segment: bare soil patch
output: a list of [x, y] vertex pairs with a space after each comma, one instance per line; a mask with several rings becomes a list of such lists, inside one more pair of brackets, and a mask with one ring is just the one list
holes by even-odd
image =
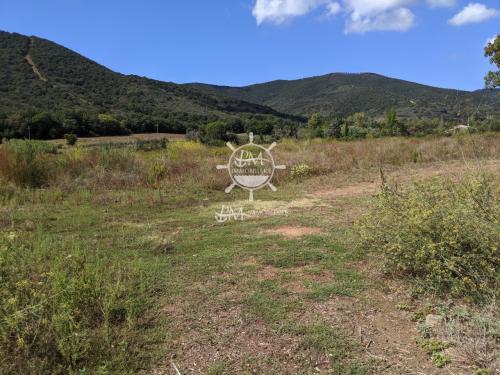
[[[471, 171], [481, 171], [493, 173], [500, 173], [500, 160], [496, 159], [484, 160], [476, 163], [460, 161], [455, 161], [444, 163], [435, 163], [423, 165], [409, 165], [404, 168], [393, 169], [394, 167], [383, 169], [384, 174], [388, 181], [405, 184], [421, 179], [428, 179], [438, 177], [446, 177], [454, 179], [458, 179], [462, 175]], [[369, 175], [357, 176], [362, 179], [350, 184], [346, 180], [342, 185], [319, 189], [310, 192], [309, 196], [314, 198], [333, 199], [352, 197], [367, 196], [375, 194], [379, 189], [381, 185], [380, 171], [373, 170]], [[334, 176], [338, 180], [339, 176]]]
[[449, 374], [451, 370], [455, 370], [453, 365], [448, 366], [444, 369], [438, 369], [432, 362], [429, 356], [417, 346], [416, 340], [419, 335], [416, 329], [416, 324], [410, 320], [410, 312], [397, 310], [396, 306], [399, 301], [397, 294], [388, 294], [372, 290], [368, 294], [359, 298], [339, 296], [335, 296], [327, 301], [312, 303], [304, 315], [295, 318], [306, 324], [312, 324], [319, 317], [335, 326], [341, 327], [352, 335], [361, 345], [364, 349], [364, 356], [368, 359], [373, 359], [377, 363], [375, 373], [380, 374]]
[[310, 227], [290, 226], [283, 226], [270, 230], [266, 230], [265, 233], [270, 234], [278, 234], [288, 238], [297, 238], [312, 234], [319, 234], [323, 232], [321, 228]]

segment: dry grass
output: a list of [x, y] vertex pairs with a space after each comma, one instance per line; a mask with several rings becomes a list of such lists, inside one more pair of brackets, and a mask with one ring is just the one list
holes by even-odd
[[[17, 293], [17, 278], [37, 281], [31, 268], [14, 262], [33, 258], [33, 267], [42, 273], [58, 271], [65, 276], [70, 260], [75, 263], [68, 271], [81, 274], [81, 278], [68, 274], [69, 283], [56, 284], [63, 289], [74, 285], [74, 291], [67, 296], [78, 296], [87, 274], [80, 271], [83, 260], [87, 260], [90, 273], [94, 254], [100, 266], [94, 275], [105, 278], [106, 304], [113, 308], [112, 335], [87, 341], [86, 332], [108, 334], [94, 323], [89, 329], [71, 326], [67, 337], [87, 345], [79, 363], [73, 364], [74, 372], [119, 374], [142, 373], [161, 359], [155, 374], [173, 374], [172, 360], [182, 373], [313, 373], [319, 368], [324, 373], [420, 373], [437, 374], [458, 373], [453, 364], [439, 370], [415, 343], [416, 323], [409, 321], [409, 313], [396, 307], [406, 296], [399, 281], [382, 278], [375, 265], [352, 248], [352, 223], [366, 208], [380, 165], [392, 177], [419, 178], [441, 173], [460, 172], [466, 162], [483, 163], [499, 157], [499, 136], [484, 134], [464, 137], [414, 139], [394, 138], [347, 142], [282, 140], [273, 152], [276, 161], [289, 167], [277, 176], [282, 184], [272, 198], [259, 200], [257, 209], [288, 209], [291, 215], [267, 215], [252, 220], [215, 225], [213, 215], [220, 208], [215, 199], [225, 196], [223, 190], [229, 180], [227, 174], [214, 168], [227, 161], [231, 151], [225, 147], [209, 147], [193, 142], [170, 142], [167, 150], [139, 151], [131, 148], [69, 147], [58, 153], [43, 155], [50, 175], [44, 189], [18, 189], [13, 181], [8, 185], [0, 183], [0, 197], [4, 202], [0, 223], [6, 230], [5, 241], [10, 241], [10, 230], [28, 245], [24, 249], [14, 242], [11, 247], [12, 292]], [[312, 175], [291, 179], [290, 166], [305, 163], [311, 167]], [[78, 305], [67, 307], [61, 299], [61, 305], [47, 307], [70, 318], [79, 311]], [[137, 317], [137, 324], [123, 321], [121, 302]], [[20, 363], [33, 369], [32, 373], [56, 373], [42, 370], [36, 361], [28, 359]], [[207, 196], [207, 201], [195, 208], [187, 204], [182, 194], [189, 194], [200, 202]], [[12, 163], [3, 145], [0, 149], [0, 163]], [[171, 194], [159, 203], [157, 189]], [[101, 306], [90, 299], [82, 299], [86, 306]], [[38, 244], [52, 257], [41, 257]], [[2, 364], [10, 365], [14, 358], [10, 355]], [[26, 305], [38, 303], [27, 295]], [[49, 339], [54, 331], [42, 327]], [[43, 288], [33, 283], [33, 290], [43, 292]], [[98, 295], [91, 284], [89, 296]], [[339, 192], [331, 190], [339, 185], [346, 187]], [[0, 179], [7, 182], [8, 176], [0, 172]], [[288, 238], [289, 233], [306, 235]], [[42, 345], [41, 358], [48, 352]], [[26, 335], [34, 330], [27, 324]], [[19, 345], [12, 334], [12, 345]]]
[[[113, 136], [91, 137], [84, 137], [78, 138], [78, 143], [81, 145], [95, 145], [111, 143], [129, 143], [138, 140], [146, 141], [151, 140], [158, 140], [166, 138], [170, 141], [182, 141], [186, 139], [185, 134], [161, 133], [141, 133], [125, 136]], [[57, 139], [48, 141], [49, 142], [59, 144], [66, 144], [66, 139]]]
[[498, 306], [493, 302], [480, 308], [475, 308], [463, 305], [454, 306], [443, 309], [444, 323], [439, 326], [436, 331], [438, 338], [453, 345], [447, 351], [447, 355], [458, 365], [465, 369], [471, 370], [471, 365], [478, 369], [489, 370], [491, 374], [496, 374], [500, 369], [500, 360], [498, 357], [498, 338], [500, 329], [498, 321]]
[[[66, 190], [76, 190], [82, 187], [93, 190], [114, 188], [123, 189], [131, 189], [149, 187], [165, 190], [193, 188], [206, 191], [219, 191], [230, 182], [226, 172], [216, 170], [215, 165], [226, 163], [231, 151], [225, 147], [210, 147], [191, 141], [169, 142], [167, 151], [162, 150], [145, 152], [125, 148], [113, 150], [106, 147], [74, 147], [65, 149], [58, 155], [42, 155], [43, 163], [47, 168], [49, 175], [40, 185], [56, 187]], [[305, 165], [309, 166], [307, 175], [297, 177], [301, 179], [339, 172], [371, 170], [381, 167], [411, 165], [454, 160], [480, 160], [497, 157], [500, 153], [499, 134], [482, 134], [440, 138], [395, 138], [373, 139], [349, 142], [342, 142], [323, 140], [281, 140], [273, 152], [277, 163], [287, 165], [287, 170], [278, 172], [275, 177], [277, 184], [292, 180], [290, 170], [296, 165]], [[119, 142], [134, 139], [155, 139], [166, 134], [149, 134], [126, 137], [104, 137], [78, 140], [80, 144]], [[1, 170], [17, 168], [9, 163], [8, 153], [4, 152], [0, 156], [0, 165], [8, 165]], [[14, 182], [8, 175], [0, 171], [0, 178], [7, 182]]]

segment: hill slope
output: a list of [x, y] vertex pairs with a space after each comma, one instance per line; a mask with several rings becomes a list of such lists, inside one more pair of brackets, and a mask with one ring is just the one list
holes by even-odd
[[218, 93], [242, 100], [246, 100], [268, 106], [280, 111], [297, 114], [308, 114], [316, 112], [329, 116], [340, 114], [345, 115], [357, 112], [365, 112], [373, 117], [381, 116], [391, 107], [395, 107], [401, 116], [426, 118], [443, 116], [446, 118], [463, 119], [474, 112], [484, 116], [491, 115], [500, 116], [500, 92], [483, 90], [472, 92], [438, 88], [386, 77], [372, 73], [354, 74], [335, 73], [326, 75], [290, 81], [281, 80], [242, 87], [231, 87], [210, 85], [195, 83], [188, 86], [203, 89], [206, 93]]
[[14, 111], [31, 110], [61, 111], [80, 109], [98, 113], [108, 113], [141, 121], [148, 121], [155, 118], [165, 119], [180, 130], [190, 123], [198, 123], [212, 119], [232, 116], [245, 117], [256, 115], [268, 115], [279, 118], [292, 118], [268, 107], [222, 96], [215, 93], [204, 93], [196, 89], [172, 83], [167, 83], [136, 76], [127, 76], [112, 71], [66, 48], [45, 39], [0, 31], [0, 112], [9, 113]]

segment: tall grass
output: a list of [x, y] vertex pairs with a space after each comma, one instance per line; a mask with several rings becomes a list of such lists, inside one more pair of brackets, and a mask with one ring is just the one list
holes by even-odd
[[52, 172], [51, 155], [57, 154], [57, 146], [45, 142], [37, 141], [33, 141], [11, 140], [0, 149], [0, 173], [7, 181], [11, 181], [20, 186], [27, 187], [40, 187], [49, 183], [49, 179]]
[[[0, 373], [34, 374], [105, 373], [107, 367], [126, 369], [128, 364], [127, 353], [133, 352], [138, 329], [138, 318], [148, 306], [147, 295], [144, 291], [147, 280], [137, 264], [133, 264], [79, 241], [62, 243], [57, 239], [40, 231], [31, 234], [12, 231], [0, 233]], [[133, 373], [133, 367], [125, 372]]]
[[[58, 187], [62, 189], [129, 189], [161, 186], [165, 189], [177, 189], [181, 187], [196, 187], [207, 190], [219, 190], [228, 184], [228, 175], [215, 170], [215, 165], [227, 162], [231, 151], [226, 147], [210, 147], [194, 142], [171, 142], [166, 150], [143, 151], [131, 148], [101, 146], [90, 148], [77, 147], [64, 150], [58, 154], [54, 153], [53, 146], [43, 142], [25, 141], [12, 141], [0, 148], [0, 180], [20, 186], [31, 187]], [[276, 162], [287, 165], [289, 170], [276, 174], [277, 182], [293, 179], [289, 171], [306, 168], [309, 176], [356, 169], [367, 169], [384, 165], [399, 165], [465, 159], [476, 159], [497, 157], [500, 153], [500, 143], [498, 134], [482, 134], [430, 139], [400, 138], [373, 139], [349, 142], [339, 142], [323, 140], [282, 140], [273, 151]], [[163, 181], [158, 181], [159, 175]]]

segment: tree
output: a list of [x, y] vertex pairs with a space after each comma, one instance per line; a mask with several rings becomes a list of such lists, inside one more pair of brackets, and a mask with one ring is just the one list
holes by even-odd
[[206, 125], [205, 131], [206, 139], [208, 143], [216, 141], [227, 141], [227, 133], [229, 129], [228, 125], [222, 120], [218, 120], [210, 123]]
[[318, 113], [313, 113], [309, 118], [308, 123], [308, 127], [310, 134], [311, 138], [319, 137], [323, 137], [323, 133], [322, 122], [320, 117]]
[[[496, 35], [496, 37], [486, 45], [485, 50], [485, 57], [490, 57], [490, 63], [496, 65], [497, 68], [500, 68], [500, 35]], [[485, 84], [487, 88], [493, 88], [500, 87], [500, 70], [495, 71], [489, 71], [485, 78]]]
[[349, 117], [350, 122], [351, 121], [353, 126], [360, 127], [366, 127], [367, 118], [364, 112], [357, 112], [350, 116]]
[[29, 137], [36, 139], [47, 139], [56, 138], [61, 135], [62, 131], [62, 126], [54, 117], [51, 113], [47, 112], [39, 112], [34, 115], [31, 119], [29, 126], [30, 126], [30, 133]]
[[344, 121], [342, 117], [340, 116], [336, 116], [338, 117], [334, 118], [330, 126], [328, 133], [329, 136], [335, 138], [341, 138], [342, 134], [342, 125]]
[[130, 134], [130, 130], [126, 128], [124, 124], [117, 120], [113, 115], [109, 114], [102, 113], [97, 116], [97, 122], [94, 126], [94, 132], [98, 135], [125, 135]]
[[392, 108], [387, 111], [386, 118], [386, 127], [390, 135], [394, 135], [398, 127], [398, 122], [396, 109]]

